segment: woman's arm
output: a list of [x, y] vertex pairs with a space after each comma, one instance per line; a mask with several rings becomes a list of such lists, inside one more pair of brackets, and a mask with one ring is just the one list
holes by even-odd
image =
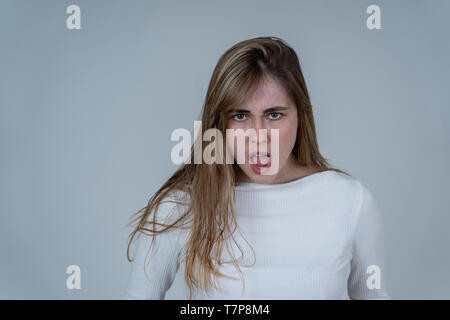
[[360, 199], [360, 209], [357, 219], [353, 245], [353, 257], [351, 263], [351, 271], [348, 280], [348, 294], [351, 299], [391, 299], [387, 292], [386, 285], [384, 254], [384, 230], [383, 219], [370, 190], [358, 181], [361, 190]]
[[[152, 235], [141, 233], [137, 241], [136, 252], [132, 263], [132, 267], [127, 286], [124, 299], [164, 299], [166, 292], [172, 284], [179, 267], [178, 255], [179, 251], [177, 241], [179, 234], [178, 229], [170, 229], [170, 230], [154, 236], [155, 239], [150, 250]], [[157, 221], [167, 223], [173, 223], [167, 220], [162, 221], [160, 216], [166, 217], [168, 213], [174, 206], [174, 204], [161, 203], [157, 216]], [[161, 226], [156, 226], [158, 231], [164, 228]]]

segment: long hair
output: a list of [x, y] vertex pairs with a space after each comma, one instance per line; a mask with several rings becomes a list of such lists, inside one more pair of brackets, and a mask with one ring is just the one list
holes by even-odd
[[[137, 222], [136, 226], [129, 236], [127, 255], [128, 260], [132, 261], [129, 256], [130, 245], [138, 232], [149, 232], [154, 235], [176, 228], [182, 228], [180, 224], [190, 218], [191, 225], [188, 239], [184, 245], [186, 254], [185, 267], [185, 281], [190, 293], [191, 300], [193, 288], [201, 288], [208, 292], [212, 284], [217, 290], [216, 281], [217, 276], [232, 278], [220, 272], [217, 267], [222, 265], [221, 254], [224, 243], [229, 251], [226, 241], [233, 233], [230, 227], [232, 222], [237, 227], [234, 205], [235, 193], [234, 187], [237, 181], [239, 170], [237, 163], [226, 164], [220, 163], [194, 163], [194, 145], [200, 145], [202, 155], [205, 148], [205, 142], [199, 134], [198, 141], [191, 147], [190, 162], [183, 163], [149, 200], [148, 205], [134, 214], [129, 225]], [[269, 76], [283, 87], [296, 106], [298, 114], [298, 124], [296, 141], [292, 152], [300, 166], [314, 167], [317, 172], [332, 170], [350, 175], [342, 170], [330, 167], [327, 160], [319, 153], [311, 102], [296, 52], [284, 41], [276, 37], [258, 37], [237, 43], [225, 52], [219, 59], [211, 77], [201, 114], [202, 133], [211, 128], [219, 129], [226, 137], [227, 111], [231, 106], [239, 106], [256, 90], [265, 76]], [[171, 202], [185, 206], [185, 212], [172, 224], [157, 223], [156, 214], [160, 203]], [[180, 201], [169, 201], [171, 193], [179, 190], [186, 196]], [[242, 275], [236, 259], [231, 254], [233, 264]], [[159, 231], [154, 226], [165, 226]]]

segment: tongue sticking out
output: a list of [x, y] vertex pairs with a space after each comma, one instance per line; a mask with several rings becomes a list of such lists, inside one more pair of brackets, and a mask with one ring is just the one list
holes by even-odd
[[265, 166], [269, 164], [270, 162], [270, 157], [261, 155], [262, 156], [254, 156], [253, 159], [256, 165], [261, 166]]

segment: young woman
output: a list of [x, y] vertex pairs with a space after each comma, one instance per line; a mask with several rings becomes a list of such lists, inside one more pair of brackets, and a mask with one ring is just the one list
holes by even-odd
[[[187, 299], [390, 299], [385, 285], [383, 221], [371, 192], [359, 181], [342, 170], [330, 167], [318, 148], [311, 102], [296, 53], [287, 43], [277, 37], [260, 37], [238, 43], [225, 52], [219, 60], [212, 75], [202, 112], [202, 133], [211, 128], [219, 129], [225, 139], [224, 148], [231, 146], [244, 147], [247, 162], [218, 163], [194, 163], [195, 147], [191, 148], [190, 163], [184, 163], [153, 196], [146, 207], [138, 211], [130, 223], [136, 223], [128, 244], [127, 257], [133, 262], [125, 297], [129, 299], [164, 299], [166, 292], [177, 278]], [[258, 135], [251, 135], [243, 143], [236, 139], [227, 139], [226, 129], [254, 129]], [[130, 243], [139, 234], [134, 261], [129, 258]], [[277, 162], [277, 170], [272, 174], [261, 174], [273, 165], [274, 158]], [[210, 143], [198, 137], [202, 152]], [[276, 143], [276, 157], [270, 152]], [[259, 135], [264, 128], [267, 135]]]

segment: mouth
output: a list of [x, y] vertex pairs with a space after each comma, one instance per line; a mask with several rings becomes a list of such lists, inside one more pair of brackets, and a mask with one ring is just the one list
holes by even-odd
[[270, 167], [271, 161], [270, 153], [269, 152], [265, 152], [261, 153], [253, 153], [250, 157], [250, 165], [257, 166], [255, 167], [261, 168], [266, 167]]

